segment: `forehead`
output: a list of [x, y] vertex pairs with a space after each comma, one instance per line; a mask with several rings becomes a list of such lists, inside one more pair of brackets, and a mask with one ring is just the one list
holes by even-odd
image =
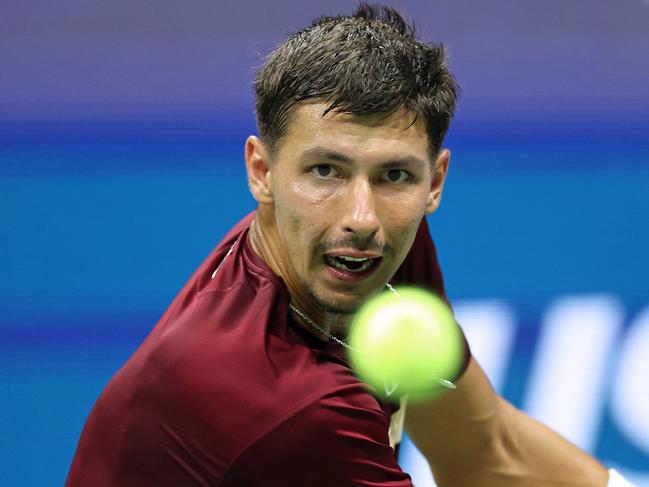
[[357, 157], [372, 155], [401, 157], [409, 155], [430, 161], [429, 147], [425, 124], [420, 120], [415, 120], [415, 115], [404, 110], [388, 116], [384, 114], [356, 115], [331, 111], [325, 114], [328, 104], [321, 102], [315, 103], [301, 103], [295, 107], [289, 121], [287, 130], [280, 143], [280, 152], [291, 153], [298, 153], [314, 146], [324, 146]]

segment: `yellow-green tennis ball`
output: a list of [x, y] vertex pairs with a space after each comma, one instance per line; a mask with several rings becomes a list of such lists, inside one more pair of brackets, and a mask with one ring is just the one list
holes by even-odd
[[446, 387], [453, 387], [449, 381], [456, 377], [463, 362], [464, 348], [462, 334], [448, 305], [440, 298], [425, 290], [409, 287], [399, 289], [395, 292], [385, 291], [367, 301], [355, 315], [349, 330], [350, 362], [357, 375], [385, 398], [393, 400], [407, 394], [411, 400], [425, 399]]

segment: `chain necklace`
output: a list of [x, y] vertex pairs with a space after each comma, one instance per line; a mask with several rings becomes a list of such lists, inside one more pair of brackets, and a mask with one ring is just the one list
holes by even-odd
[[332, 340], [350, 350], [354, 350], [355, 349], [342, 340], [338, 338], [317, 324], [309, 317], [303, 312], [292, 304], [290, 302], [288, 307], [305, 321], [305, 322], [313, 327], [323, 334], [328, 337], [329, 340]]
[[[335, 336], [320, 326], [316, 323], [307, 315], [302, 311], [291, 303], [289, 303], [289, 308], [295, 313], [302, 318], [305, 322], [313, 327], [323, 334], [328, 337], [329, 340], [332, 340], [350, 350], [356, 350], [344, 341]], [[398, 297], [400, 296], [396, 290], [387, 282], [386, 287]]]
[[[349, 350], [356, 351], [356, 349], [352, 347], [344, 341], [335, 336], [317, 324], [306, 314], [291, 303], [289, 303], [289, 308], [300, 317], [308, 324], [329, 338], [327, 339], [332, 340]], [[449, 380], [439, 377], [433, 373], [432, 376], [439, 384], [448, 389], [456, 389], [455, 384]], [[385, 390], [387, 395], [390, 396], [393, 391], [394, 393], [395, 387], [393, 383], [389, 389], [388, 385], [384, 382]], [[388, 282], [386, 286], [390, 291], [400, 298], [399, 294]]]

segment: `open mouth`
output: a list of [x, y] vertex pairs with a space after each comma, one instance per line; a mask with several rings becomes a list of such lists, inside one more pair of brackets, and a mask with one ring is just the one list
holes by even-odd
[[380, 263], [381, 257], [365, 257], [337, 256], [325, 255], [324, 257], [326, 264], [330, 266], [345, 272], [358, 273], [366, 272]]

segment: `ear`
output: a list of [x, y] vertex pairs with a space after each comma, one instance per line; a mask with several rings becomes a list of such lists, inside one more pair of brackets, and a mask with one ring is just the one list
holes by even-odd
[[447, 149], [442, 149], [439, 153], [435, 161], [433, 171], [433, 180], [431, 185], [431, 189], [426, 206], [425, 212], [427, 216], [437, 210], [441, 201], [442, 193], [448, 170], [450, 159], [450, 151]]
[[271, 178], [272, 174], [269, 155], [265, 146], [261, 140], [255, 136], [249, 136], [246, 141], [245, 146], [245, 154], [246, 166], [249, 188], [254, 198], [261, 204], [269, 204], [273, 202]]

